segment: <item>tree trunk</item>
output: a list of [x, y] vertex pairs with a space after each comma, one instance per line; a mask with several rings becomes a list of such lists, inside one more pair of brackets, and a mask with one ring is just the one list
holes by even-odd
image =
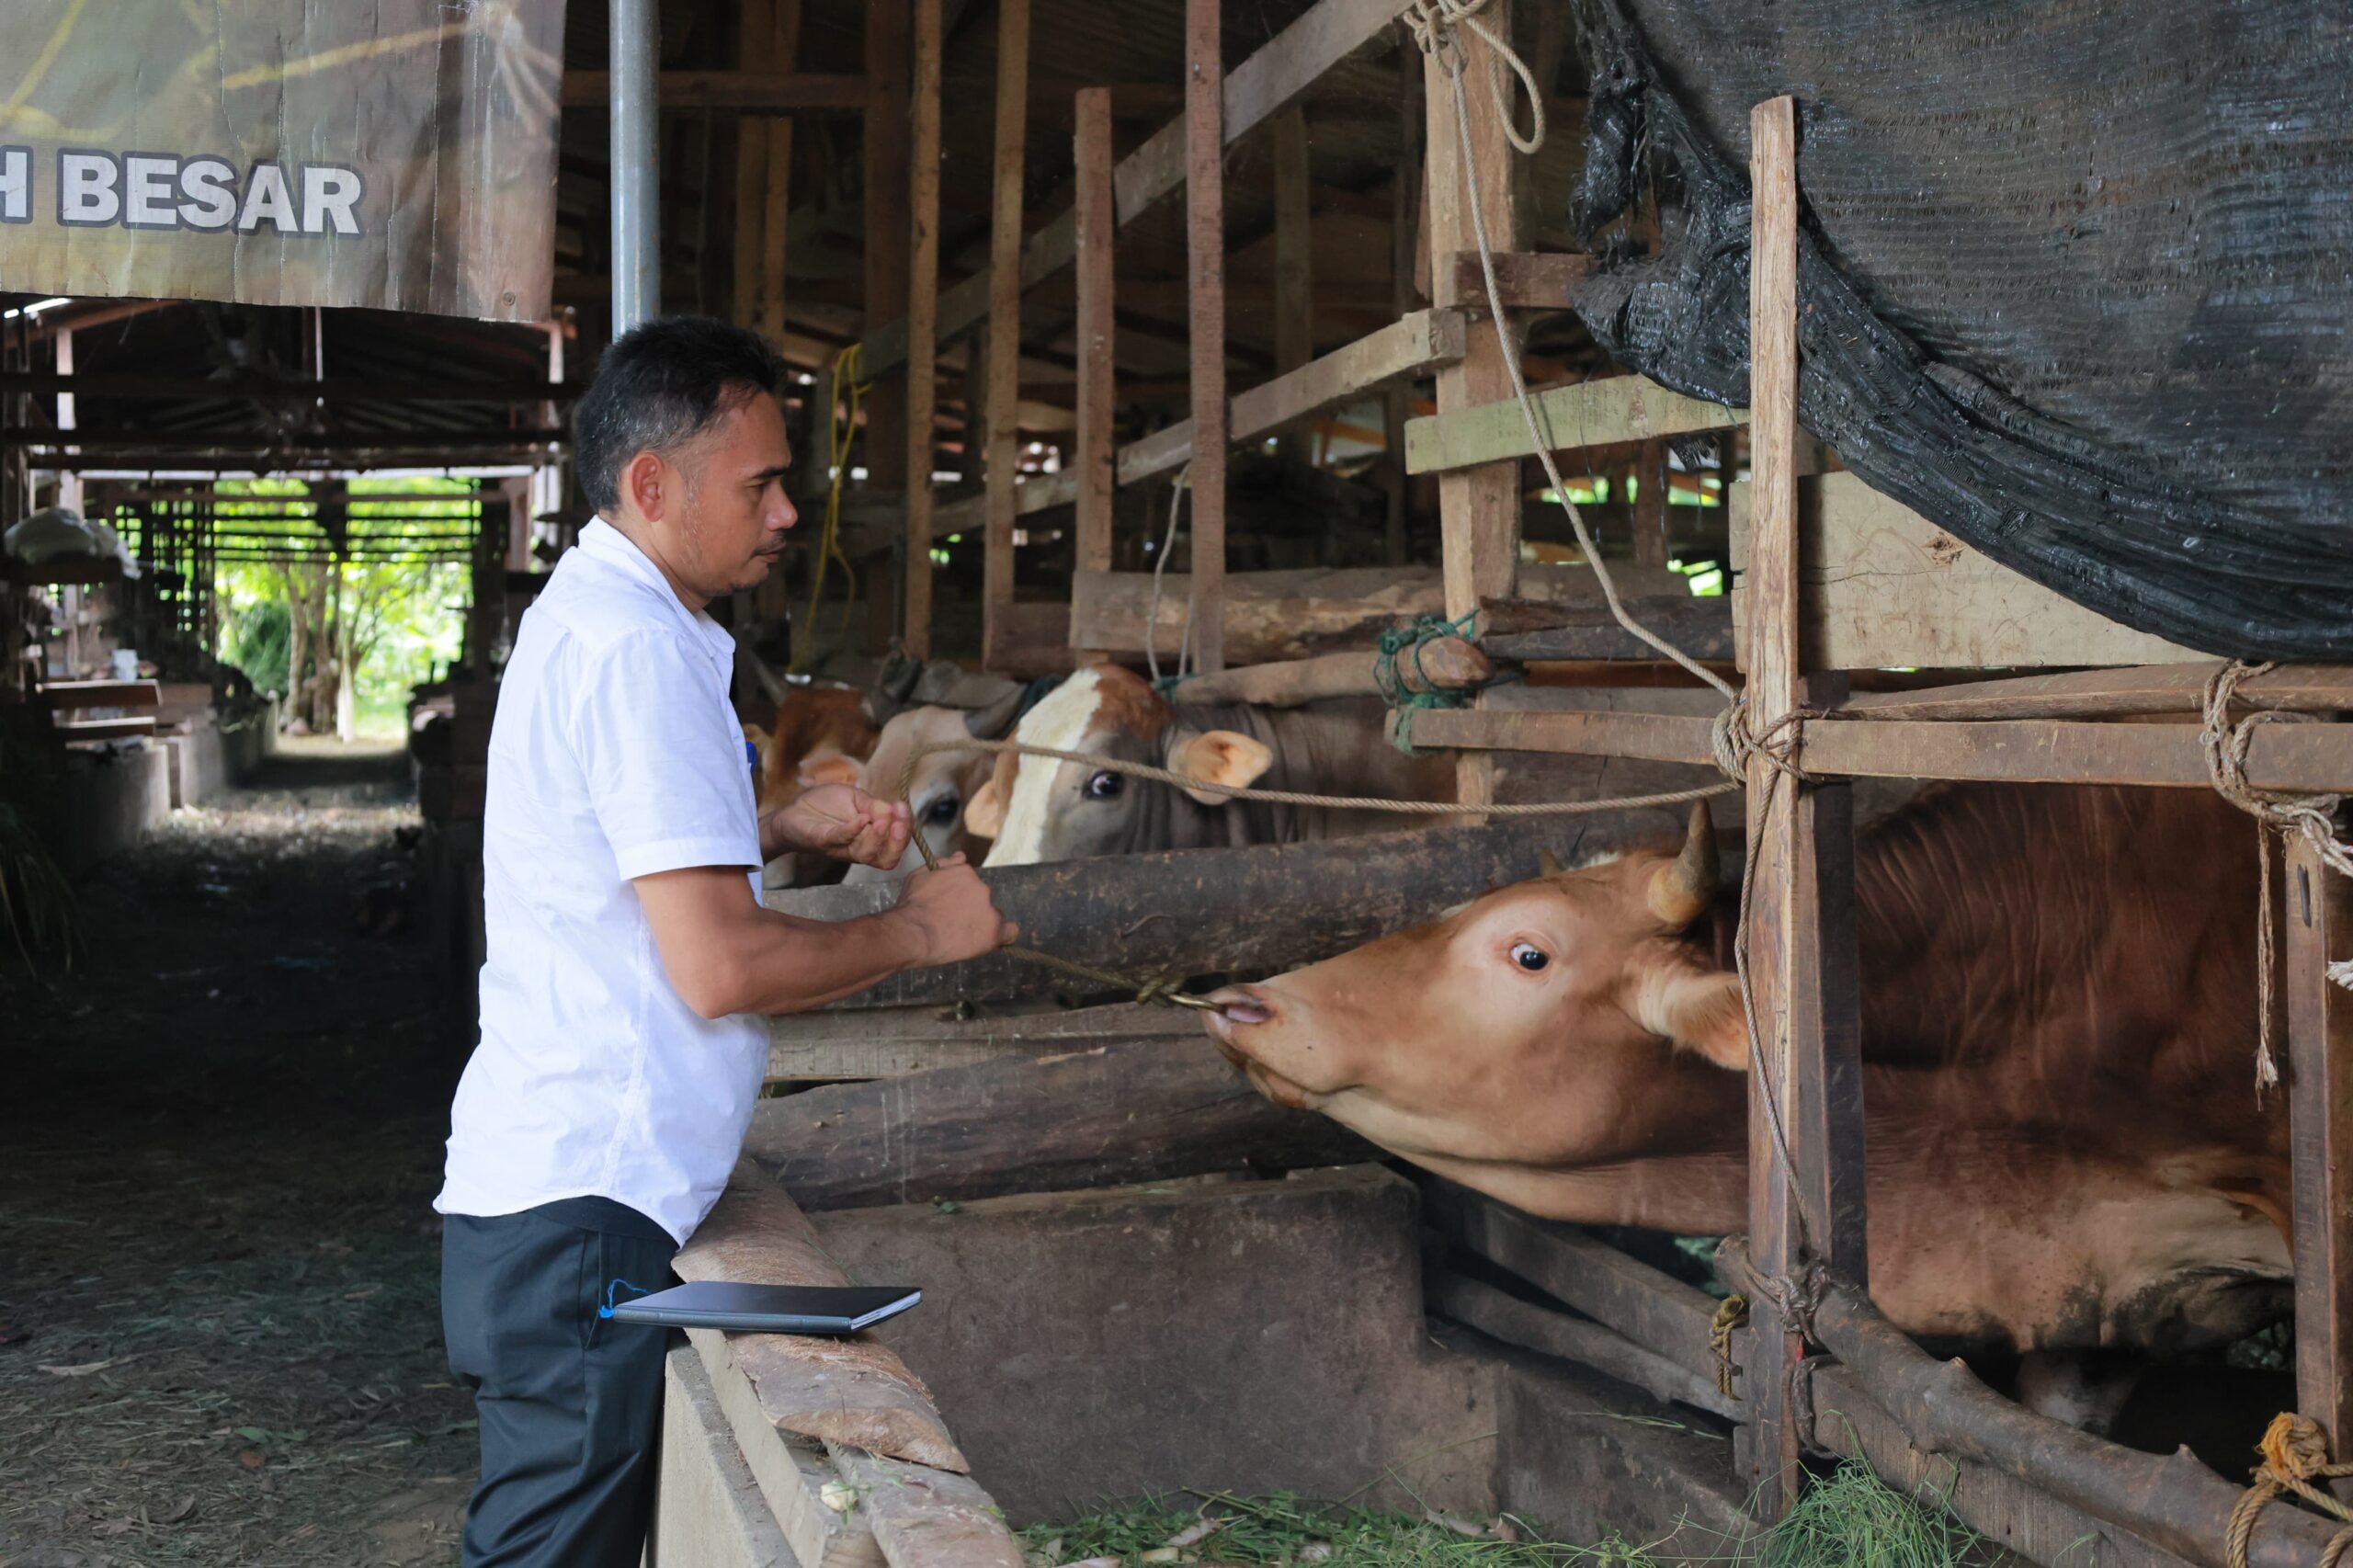
[[304, 665], [309, 655], [306, 592], [296, 570], [290, 565], [282, 574], [290, 626], [289, 657], [285, 698], [280, 713], [281, 723], [289, 723], [302, 713], [301, 700], [305, 684]]

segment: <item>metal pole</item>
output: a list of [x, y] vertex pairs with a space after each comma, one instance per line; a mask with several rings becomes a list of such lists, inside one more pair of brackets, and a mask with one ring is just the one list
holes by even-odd
[[657, 0], [609, 0], [612, 323], [615, 338], [660, 312], [659, 237], [656, 95], [659, 46]]

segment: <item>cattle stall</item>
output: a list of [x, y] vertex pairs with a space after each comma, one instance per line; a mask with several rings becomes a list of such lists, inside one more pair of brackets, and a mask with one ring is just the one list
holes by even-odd
[[[1290, 701], [1376, 687], [1367, 631], [1429, 614], [1486, 663], [1546, 670], [1528, 684], [1433, 683], [1388, 721], [1412, 747], [1452, 753], [1465, 824], [1375, 839], [1157, 853], [993, 870], [989, 880], [1034, 947], [1135, 977], [1266, 974], [1334, 955], [1534, 872], [1559, 833], [1539, 819], [1475, 823], [1524, 767], [1568, 757], [1633, 770], [1566, 785], [1593, 798], [1717, 778], [1722, 704], [1613, 615], [1588, 566], [1524, 548], [1528, 466], [1540, 450], [1635, 470], [1635, 530], [1611, 575], [1635, 620], [1743, 689], [1753, 1000], [1765, 1073], [1752, 1075], [1747, 1223], [1715, 1262], [1746, 1314], [1601, 1236], [1429, 1177], [1418, 1181], [1418, 1221], [1445, 1241], [1423, 1282], [1428, 1312], [1478, 1341], [1449, 1344], [1459, 1383], [1498, 1376], [1493, 1346], [1530, 1350], [1722, 1423], [1730, 1453], [1658, 1452], [1582, 1431], [1540, 1392], [1511, 1392], [1487, 1506], [1559, 1499], [1529, 1470], [1590, 1489], [1591, 1517], [1676, 1523], [1655, 1474], [1769, 1522], [1804, 1488], [1809, 1456], [1843, 1456], [1938, 1494], [1991, 1540], [2035, 1561], [2224, 1564], [2241, 1483], [2192, 1457], [2145, 1455], [2031, 1415], [1893, 1330], [1868, 1301], [1854, 872], [1857, 796], [1886, 779], [2217, 788], [2200, 718], [2245, 733], [2233, 788], [2323, 795], [2353, 787], [2353, 673], [2311, 663], [2245, 676], [2213, 703], [2214, 656], [2107, 617], [2004, 565], [1862, 477], [1800, 423], [1797, 105], [1758, 102], [1751, 142], [1752, 359], [1743, 407], [1686, 394], [1613, 364], [1546, 372], [1523, 414], [1497, 336], [1559, 311], [1602, 260], [1548, 231], [1537, 204], [1565, 183], [1559, 164], [1519, 157], [1471, 49], [1466, 166], [1448, 71], [1399, 48], [1400, 176], [1392, 187], [1392, 313], [1336, 348], [1297, 335], [1233, 391], [1226, 272], [1232, 150], [1256, 131], [1273, 149], [1276, 318], [1306, 317], [1313, 285], [1282, 257], [1299, 106], [1403, 31], [1389, 0], [1320, 0], [1236, 64], [1220, 56], [1217, 6], [1188, 5], [1183, 110], [1117, 157], [1115, 85], [1071, 93], [1074, 178], [1040, 210], [1023, 191], [1029, 7], [999, 9], [986, 261], [945, 288], [938, 255], [940, 5], [913, 0], [909, 179], [868, 204], [904, 203], [911, 249], [903, 320], [871, 302], [853, 363], [909, 483], [896, 555], [899, 642], [918, 660], [931, 652], [937, 546], [969, 532], [983, 540], [979, 664], [1016, 681], [1194, 647], [1175, 699]], [[1184, 1014], [1074, 993], [1069, 976], [1006, 958], [903, 980], [772, 1031], [775, 1082], [745, 1152], [753, 1168], [797, 1199], [836, 1254], [938, 1261], [921, 1210], [1030, 1213], [1184, 1184], [1362, 1163], [1376, 1151], [1336, 1125], [1239, 1093]], [[2277, 994], [2292, 1131], [2296, 1404], [2342, 1457], [2353, 1447], [2353, 1022], [2328, 969], [2353, 956], [2353, 900], [2312, 838], [2284, 835]], [[1388, 566], [1229, 571], [1228, 454], [1294, 437], [1374, 397], [1386, 415]], [[1176, 288], [1189, 332], [1183, 416], [1121, 443], [1123, 295]], [[1728, 596], [1695, 597], [1668, 562], [1669, 446], [1698, 439], [1720, 453]], [[1024, 297], [1052, 290], [1074, 377], [1073, 438], [1059, 470], [1023, 472], [1023, 361]], [[983, 451], [981, 489], [941, 499], [927, 484], [942, 358], [963, 348], [965, 457]], [[1115, 262], [1123, 234], [1182, 193], [1183, 283], [1122, 284]], [[2254, 1525], [2247, 1561], [2306, 1562], [2336, 1527], [2275, 1504]], [[1544, 72], [1562, 60], [1563, 17], [1526, 2], [1481, 13]], [[1018, 596], [1017, 565], [1066, 517], [1073, 535], [1067, 602]], [[886, 906], [887, 887], [772, 891], [774, 906], [838, 919]], [[923, 1377], [972, 1378], [921, 1354], [1014, 1355], [977, 1328], [926, 1339], [910, 1324], [906, 1356]], [[1434, 484], [1443, 569], [1404, 565], [1409, 487]], [[1191, 544], [1188, 571], [1141, 569], [1132, 547], [1181, 505]], [[1586, 857], [1656, 838], [1659, 819], [1597, 817], [1582, 829]], [[1074, 1258], [1066, 1286], [1090, 1301], [1095, 1287]]]

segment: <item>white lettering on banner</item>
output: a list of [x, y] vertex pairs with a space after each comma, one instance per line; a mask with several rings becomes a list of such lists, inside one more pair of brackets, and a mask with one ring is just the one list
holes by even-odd
[[[350, 237], [363, 233], [358, 211], [367, 192], [361, 175], [348, 166], [328, 164], [284, 165], [275, 161], [259, 161], [243, 175], [232, 161], [210, 153], [186, 158], [168, 153], [65, 148], [58, 153], [57, 222], [75, 227], [118, 226], [131, 230], [260, 233]], [[30, 222], [34, 176], [31, 149], [0, 146], [0, 222]]]
[[185, 163], [179, 170], [179, 187], [186, 199], [177, 209], [179, 222], [185, 227], [199, 231], [216, 231], [229, 228], [235, 222], [237, 204], [236, 172], [233, 165], [219, 157], [202, 154]]
[[20, 147], [0, 147], [0, 223], [28, 223], [31, 220], [32, 181], [32, 163], [30, 148]]
[[106, 226], [119, 221], [122, 205], [119, 189], [120, 169], [114, 154], [101, 151], [61, 150], [59, 156], [59, 223], [69, 226]]

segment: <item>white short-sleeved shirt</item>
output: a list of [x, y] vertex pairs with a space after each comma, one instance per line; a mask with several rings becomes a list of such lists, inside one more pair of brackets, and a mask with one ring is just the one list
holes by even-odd
[[487, 958], [480, 976], [480, 1039], [456, 1094], [439, 1211], [488, 1218], [583, 1195], [612, 1199], [654, 1220], [683, 1244], [713, 1205], [737, 1156], [767, 1067], [766, 1032], [752, 1017], [702, 1019], [670, 984], [631, 878], [704, 865], [745, 868], [755, 898], [760, 863], [756, 804], [741, 728], [726, 697], [734, 648], [726, 630], [681, 603], [654, 565], [617, 528], [591, 522], [524, 617], [501, 684], [491, 740], [483, 829]]

